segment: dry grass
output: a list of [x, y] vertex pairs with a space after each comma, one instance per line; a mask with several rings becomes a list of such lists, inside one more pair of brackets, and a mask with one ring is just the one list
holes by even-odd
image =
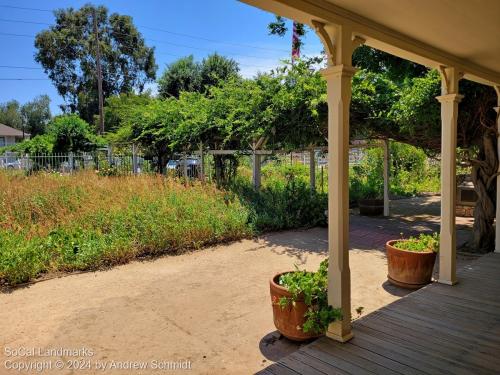
[[158, 176], [102, 177], [90, 172], [71, 176], [63, 176], [52, 174], [40, 174], [30, 177], [0, 173], [0, 279], [3, 283], [14, 284], [29, 280], [45, 272], [93, 269], [106, 265], [122, 263], [141, 255], [169, 253], [217, 242], [241, 238], [250, 235], [247, 210], [236, 200], [232, 200], [229, 195], [210, 186], [195, 185], [186, 187], [178, 182]]

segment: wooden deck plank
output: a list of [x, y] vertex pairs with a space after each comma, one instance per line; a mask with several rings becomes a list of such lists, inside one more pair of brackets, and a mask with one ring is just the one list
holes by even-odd
[[336, 374], [427, 375], [442, 374], [483, 375], [500, 374], [500, 254], [488, 254], [475, 261], [458, 273], [459, 284], [455, 286], [447, 286], [436, 283], [427, 286], [354, 322], [354, 338], [347, 343], [342, 344], [323, 338], [298, 350], [277, 364], [281, 365], [261, 374]]

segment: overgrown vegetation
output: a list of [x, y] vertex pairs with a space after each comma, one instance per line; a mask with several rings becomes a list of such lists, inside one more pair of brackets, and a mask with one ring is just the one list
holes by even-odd
[[328, 304], [327, 288], [328, 284], [328, 258], [320, 263], [320, 266], [317, 272], [310, 272], [297, 269], [293, 272], [286, 273], [280, 276], [279, 280], [279, 284], [287, 289], [291, 294], [292, 298], [281, 297], [279, 301], [281, 309], [297, 301], [303, 301], [308, 306], [308, 310], [305, 315], [306, 320], [302, 328], [305, 333], [311, 332], [316, 334], [320, 334], [325, 332], [329, 324], [337, 320], [342, 319], [342, 313], [340, 309], [334, 308]]
[[417, 237], [413, 237], [413, 236], [406, 240], [401, 240], [394, 243], [393, 246], [399, 249], [408, 251], [417, 252], [439, 252], [439, 247], [440, 241], [438, 233], [428, 234], [422, 233]]
[[89, 270], [126, 262], [134, 258], [148, 255], [169, 254], [214, 243], [238, 239], [252, 234], [248, 210], [235, 199], [211, 186], [195, 184], [187, 187], [177, 182], [157, 176], [121, 177], [100, 177], [92, 173], [75, 176], [40, 174], [28, 177], [0, 173], [0, 282], [12, 285], [27, 281], [47, 272]]

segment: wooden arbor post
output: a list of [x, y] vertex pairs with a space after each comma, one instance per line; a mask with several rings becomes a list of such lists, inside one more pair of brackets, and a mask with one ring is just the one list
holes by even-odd
[[352, 79], [355, 70], [352, 66], [352, 54], [355, 47], [359, 44], [359, 40], [353, 40], [352, 30], [348, 26], [332, 25], [325, 25], [319, 22], [313, 21], [313, 25], [325, 48], [328, 60], [328, 66], [322, 73], [327, 83], [328, 121], [328, 219], [328, 242], [329, 258], [328, 281], [328, 303], [334, 307], [342, 309], [343, 319], [333, 323], [328, 327], [327, 336], [338, 341], [344, 342], [353, 337], [351, 325], [351, 293], [349, 259], [349, 188], [348, 184], [349, 160], [349, 123]]
[[455, 67], [441, 68], [442, 84], [442, 95], [436, 98], [441, 104], [442, 137], [441, 142], [441, 215], [440, 241], [439, 262], [439, 282], [444, 284], [453, 285], [457, 283], [456, 272], [456, 226], [455, 219], [456, 197], [456, 158], [457, 136], [458, 105], [463, 96], [459, 95], [459, 81], [462, 75]]

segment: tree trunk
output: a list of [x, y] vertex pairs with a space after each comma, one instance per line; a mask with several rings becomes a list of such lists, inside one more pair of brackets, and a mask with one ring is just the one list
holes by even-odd
[[474, 211], [473, 241], [474, 251], [481, 253], [489, 252], [494, 250], [495, 242], [495, 236], [494, 221], [496, 213], [496, 174], [498, 170], [497, 137], [496, 132], [490, 130], [486, 130], [483, 135], [482, 142], [477, 160], [472, 160], [472, 178], [476, 192], [478, 197]]

